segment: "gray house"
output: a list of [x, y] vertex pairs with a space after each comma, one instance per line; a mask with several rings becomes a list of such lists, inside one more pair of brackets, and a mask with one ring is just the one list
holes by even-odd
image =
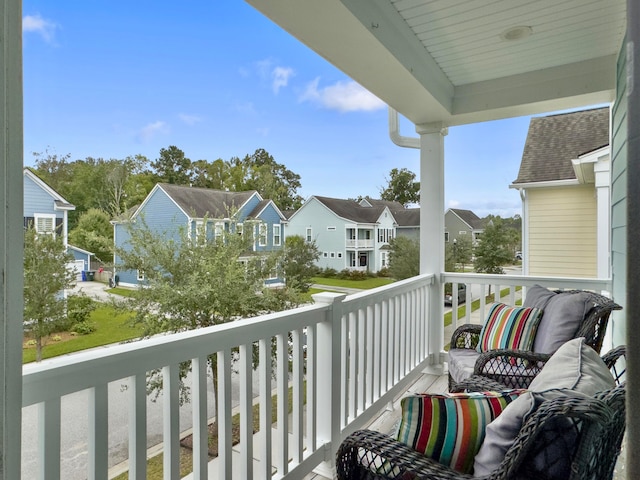
[[453, 243], [462, 238], [469, 239], [474, 246], [481, 236], [484, 229], [483, 221], [475, 213], [470, 210], [449, 208], [445, 213], [445, 243]]

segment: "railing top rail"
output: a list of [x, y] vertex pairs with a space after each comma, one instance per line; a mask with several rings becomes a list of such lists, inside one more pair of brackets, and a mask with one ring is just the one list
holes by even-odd
[[444, 272], [441, 277], [442, 282], [488, 284], [510, 285], [530, 287], [537, 284], [557, 288], [570, 288], [592, 290], [607, 291], [611, 291], [611, 279], [594, 278], [564, 277], [551, 277], [495, 274], [460, 273]]
[[360, 303], [370, 297], [375, 293], [375, 303], [386, 300], [402, 293], [414, 290], [418, 287], [434, 284], [435, 274], [423, 274], [417, 276], [402, 280], [386, 285], [347, 296], [343, 303], [346, 308]]
[[243, 344], [251, 343], [263, 338], [268, 338], [310, 325], [326, 321], [325, 311], [330, 307], [321, 303], [294, 309], [209, 327], [172, 334], [161, 335], [152, 338], [85, 351], [36, 363], [23, 365], [23, 406], [41, 402], [49, 398], [55, 398], [88, 388], [142, 373], [168, 365], [175, 364]]

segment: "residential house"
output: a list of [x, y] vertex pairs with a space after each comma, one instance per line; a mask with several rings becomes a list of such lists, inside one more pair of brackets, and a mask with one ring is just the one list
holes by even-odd
[[[0, 117], [6, 133], [0, 137], [1, 194], [5, 208], [0, 209], [0, 229], [6, 234], [0, 250], [0, 264], [4, 277], [0, 322], [3, 332], [0, 377], [3, 387], [1, 453], [3, 478], [20, 478], [22, 406], [39, 405], [37, 464], [50, 478], [60, 478], [61, 406], [67, 394], [89, 392], [89, 477], [108, 477], [109, 382], [126, 383], [130, 400], [129, 465], [136, 478], [146, 478], [146, 371], [162, 369], [165, 381], [163, 455], [165, 477], [179, 479], [179, 365], [193, 359], [194, 478], [207, 477], [206, 367], [202, 359], [217, 353], [221, 386], [216, 405], [222, 432], [218, 458], [220, 475], [229, 478], [238, 470], [243, 479], [255, 477], [301, 478], [313, 471], [332, 478], [332, 463], [342, 438], [367, 424], [423, 372], [441, 373], [446, 358], [442, 299], [445, 282], [494, 284], [494, 276], [444, 273], [444, 192], [445, 134], [455, 126], [611, 103], [611, 278], [591, 279], [555, 278], [554, 286], [607, 290], [624, 309], [613, 315], [611, 340], [604, 348], [628, 342], [627, 398], [635, 399], [640, 372], [639, 337], [633, 323], [640, 315], [640, 250], [633, 247], [640, 229], [640, 128], [640, 48], [639, 3], [631, 1], [577, 2], [569, 9], [563, 1], [543, 0], [536, 2], [460, 2], [453, 6], [446, 0], [406, 2], [325, 0], [245, 1], [390, 106], [390, 138], [399, 145], [419, 150], [421, 186], [420, 233], [421, 243], [420, 276], [343, 299], [342, 295], [320, 294], [315, 305], [193, 332], [184, 332], [80, 354], [41, 365], [21, 365], [21, 291], [20, 236], [22, 132], [21, 46], [22, 38], [20, 1], [3, 0], [0, 35], [6, 54], [0, 57], [4, 104]], [[262, 414], [258, 452], [250, 440], [239, 443], [239, 456], [232, 452], [230, 376], [233, 371], [231, 349], [239, 348], [240, 412], [252, 412], [250, 342], [259, 341], [261, 355], [270, 355], [276, 336], [279, 366], [260, 361], [261, 399], [271, 398], [272, 379], [277, 385], [280, 411], [275, 435]], [[640, 478], [640, 406], [627, 402], [626, 478]], [[399, 134], [396, 112], [415, 125], [416, 138]], [[502, 281], [527, 287], [548, 277], [506, 277]], [[240, 425], [241, 437], [254, 434], [251, 421]], [[302, 355], [303, 327], [313, 346]], [[267, 399], [259, 404], [267, 412], [271, 406]], [[309, 368], [304, 383], [302, 359]], [[293, 400], [287, 402], [290, 384]], [[292, 356], [293, 372], [287, 366]]]
[[396, 236], [403, 236], [419, 240], [420, 218], [420, 208], [406, 208], [400, 202], [382, 200], [365, 197], [359, 203], [364, 206], [387, 206], [393, 215], [396, 222]]
[[510, 187], [520, 190], [523, 212], [523, 273], [544, 276], [561, 276], [610, 278], [610, 214], [611, 210], [610, 193], [610, 107], [599, 108], [541, 117], [535, 117], [531, 119], [518, 176]]
[[315, 241], [321, 255], [316, 264], [322, 268], [332, 268], [339, 271], [345, 269], [376, 272], [388, 266], [389, 253], [388, 242], [395, 237], [395, 220], [388, 205], [367, 203], [362, 204], [352, 200], [339, 199], [321, 196], [312, 196], [288, 219], [287, 236], [299, 235], [310, 241]]
[[[273, 201], [264, 199], [257, 191], [232, 192], [162, 183], [157, 183], [142, 203], [128, 219], [114, 220], [114, 243], [117, 248], [127, 248], [129, 237], [128, 228], [139, 219], [143, 219], [147, 226], [154, 231], [162, 233], [175, 239], [179, 239], [181, 229], [185, 229], [190, 235], [196, 235], [204, 227], [208, 235], [217, 235], [230, 228], [231, 223], [244, 235], [250, 235], [253, 239], [252, 251], [256, 254], [265, 253], [279, 249], [283, 246], [285, 218]], [[120, 285], [127, 286], [134, 286], [144, 281], [144, 272], [118, 269], [119, 258], [115, 256], [114, 262]], [[280, 283], [281, 279], [275, 276], [265, 283]]]
[[69, 267], [77, 273], [77, 278], [81, 279], [81, 272], [90, 269], [90, 258], [94, 254], [78, 247], [68, 244], [68, 212], [75, 210], [75, 206], [70, 203], [28, 168], [23, 168], [23, 175], [24, 201], [23, 208], [23, 221], [24, 227], [33, 226], [37, 232], [60, 236], [68, 252], [74, 257], [74, 261], [70, 262]]
[[445, 213], [444, 222], [445, 230], [444, 237], [446, 243], [454, 243], [463, 238], [468, 239], [474, 246], [480, 238], [484, 229], [484, 225], [483, 220], [478, 217], [475, 213], [470, 210], [449, 208]]

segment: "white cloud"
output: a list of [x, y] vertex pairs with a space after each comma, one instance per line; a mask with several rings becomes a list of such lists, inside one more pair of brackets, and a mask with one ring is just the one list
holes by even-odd
[[308, 84], [304, 92], [298, 99], [302, 102], [309, 101], [320, 105], [325, 108], [342, 112], [365, 111], [372, 111], [382, 109], [386, 106], [383, 102], [356, 82], [351, 80], [346, 82], [338, 82], [327, 87], [319, 88], [319, 78], [317, 78]]
[[22, 26], [23, 33], [30, 32], [39, 34], [45, 41], [49, 43], [53, 42], [55, 31], [58, 27], [57, 24], [49, 20], [45, 19], [38, 14], [34, 15], [24, 15]]
[[293, 69], [289, 67], [280, 67], [278, 66], [273, 69], [271, 73], [272, 79], [273, 79], [272, 86], [274, 93], [277, 94], [282, 87], [286, 87], [288, 84], [289, 78], [294, 75]]
[[168, 134], [170, 130], [168, 125], [162, 121], [156, 121], [145, 126], [138, 132], [137, 136], [138, 140], [142, 142], [146, 142], [158, 134], [162, 134], [163, 135]]
[[178, 116], [181, 121], [190, 126], [192, 126], [202, 121], [202, 117], [196, 115], [192, 115], [180, 113]]

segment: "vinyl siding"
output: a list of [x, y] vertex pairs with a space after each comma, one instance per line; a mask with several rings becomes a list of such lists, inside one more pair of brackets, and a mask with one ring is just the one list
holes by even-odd
[[62, 219], [64, 215], [64, 211], [58, 211], [54, 210], [54, 200], [49, 193], [44, 190], [30, 178], [24, 176], [24, 217], [33, 217], [34, 213], [45, 214], [55, 214], [56, 218]]
[[280, 216], [272, 204], [269, 204], [262, 212], [259, 217], [262, 222], [267, 224], [267, 246], [261, 246], [256, 242], [256, 251], [271, 251], [281, 249], [284, 242], [284, 225], [281, 226], [280, 241], [280, 246], [274, 246], [273, 241], [273, 225], [276, 224], [280, 225]]
[[[286, 232], [286, 237], [297, 235], [305, 237], [307, 227], [312, 227], [312, 237], [316, 242], [320, 255], [320, 257], [315, 264], [321, 268], [332, 268], [339, 271], [347, 268], [346, 257], [346, 230], [345, 221], [337, 216], [317, 200], [312, 198], [304, 204], [298, 212], [290, 220]], [[338, 258], [338, 252], [342, 253], [342, 258]], [[328, 227], [335, 227], [335, 230], [328, 230]], [[329, 255], [334, 252], [334, 259]], [[328, 257], [323, 257], [326, 251]]]
[[[626, 253], [627, 215], [626, 201], [627, 191], [626, 185], [627, 181], [627, 131], [626, 68], [625, 41], [618, 58], [616, 100], [612, 110], [612, 150], [612, 172], [611, 203], [612, 207], [611, 216], [612, 235], [611, 239], [612, 253], [612, 292], [614, 300], [622, 306], [626, 305], [626, 267], [627, 257]], [[625, 310], [613, 312], [610, 323], [613, 334], [613, 345], [626, 343]]]
[[540, 188], [527, 190], [528, 201], [529, 235], [529, 274], [543, 276], [597, 277], [597, 242], [596, 231], [597, 227], [595, 190], [592, 184], [587, 186]]

